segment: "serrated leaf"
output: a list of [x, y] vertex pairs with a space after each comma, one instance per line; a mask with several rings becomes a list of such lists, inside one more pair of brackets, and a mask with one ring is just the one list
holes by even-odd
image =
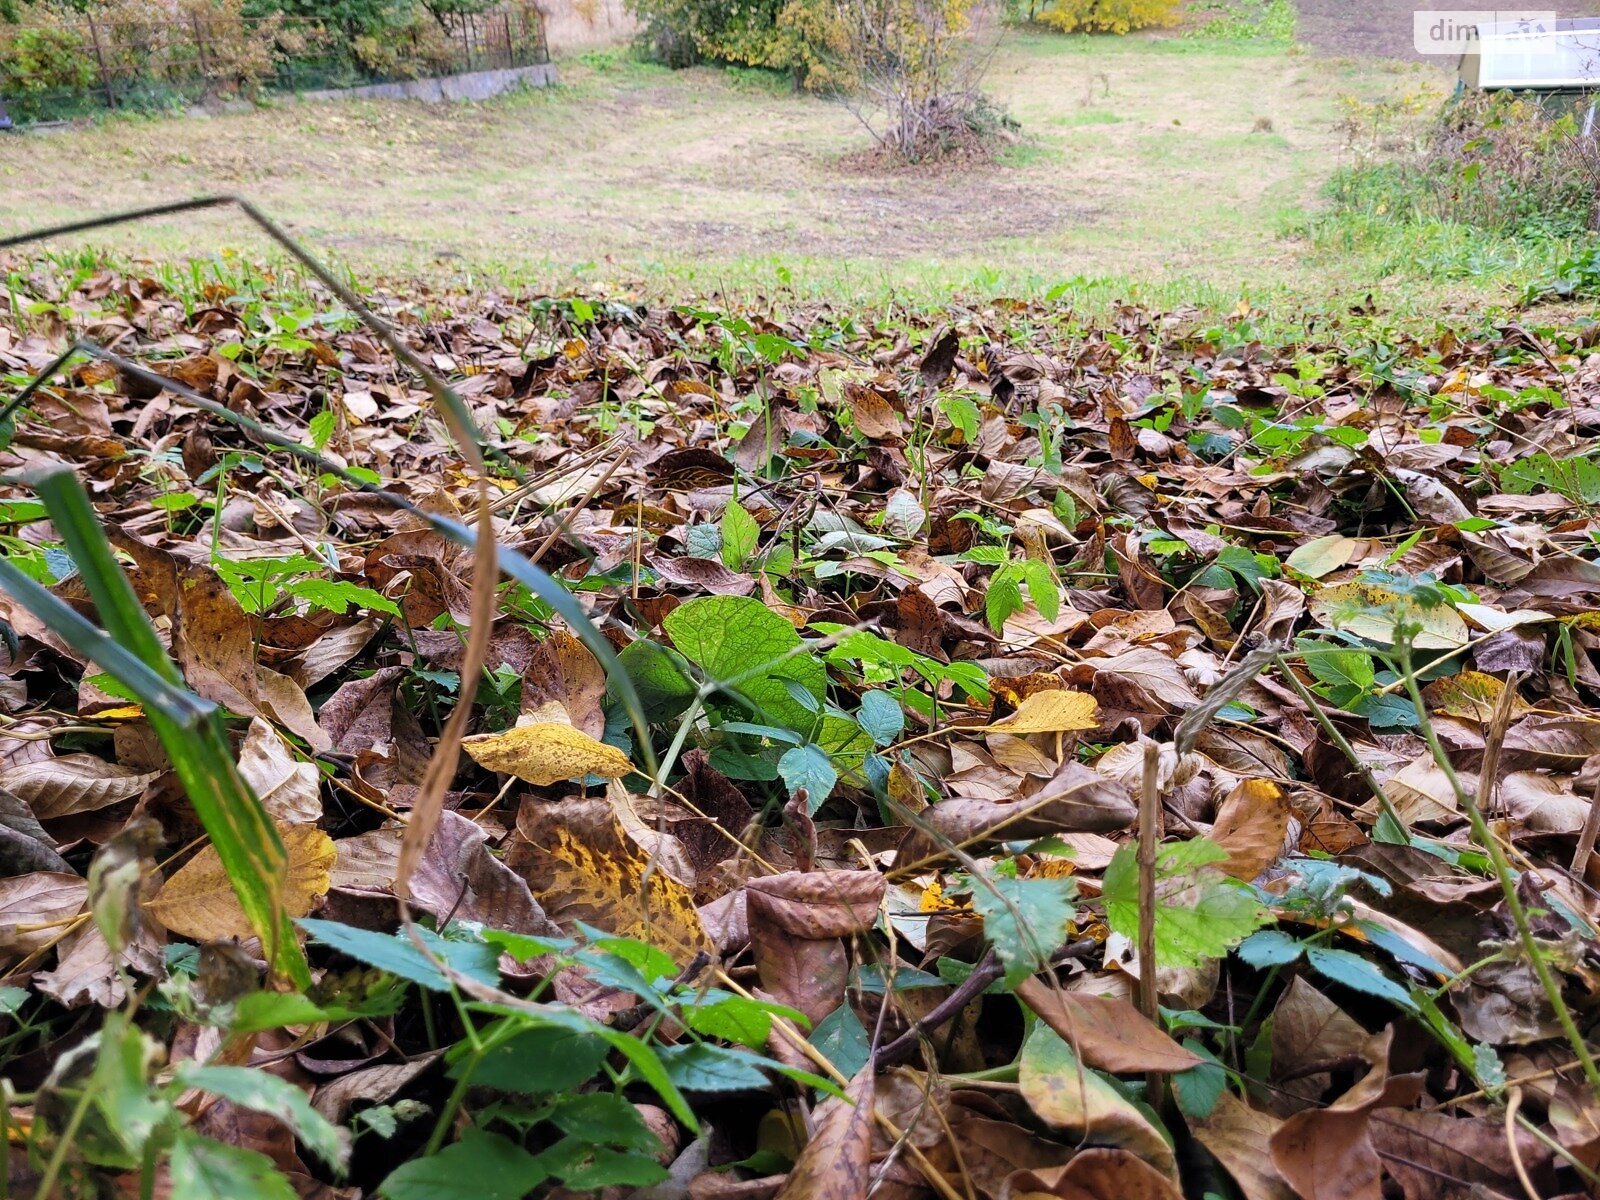
[[768, 1080], [762, 1069], [765, 1062], [747, 1053], [703, 1043], [691, 1043], [686, 1045], [660, 1047], [658, 1054], [667, 1076], [679, 1088], [686, 1091], [715, 1092], [766, 1089]]
[[466, 1129], [460, 1141], [432, 1154], [412, 1160], [392, 1172], [378, 1188], [388, 1200], [461, 1200], [462, 1196], [478, 1200], [519, 1200], [550, 1176], [542, 1160], [506, 1138], [471, 1127]]
[[1004, 567], [991, 578], [985, 597], [985, 614], [991, 628], [998, 632], [1002, 630], [1007, 619], [1024, 607], [1018, 577], [1012, 570]]
[[[1225, 957], [1229, 950], [1273, 918], [1243, 885], [1223, 875], [1216, 865], [1227, 860], [1227, 852], [1204, 838], [1164, 845], [1159, 850], [1155, 932], [1157, 963], [1164, 967], [1196, 967], [1209, 959]], [[1103, 894], [1108, 923], [1114, 931], [1136, 940], [1139, 933], [1138, 875], [1133, 845], [1119, 847], [1104, 875]]]
[[296, 1192], [270, 1159], [257, 1152], [222, 1143], [185, 1129], [178, 1129], [167, 1159], [170, 1200], [297, 1200]]
[[179, 1065], [176, 1078], [185, 1086], [196, 1088], [252, 1111], [277, 1117], [290, 1127], [299, 1139], [329, 1167], [342, 1173], [349, 1151], [347, 1135], [314, 1108], [305, 1092], [288, 1081], [264, 1071], [246, 1067], [203, 1065], [188, 1062]]
[[307, 601], [315, 607], [343, 615], [349, 605], [399, 617], [401, 611], [396, 603], [375, 590], [342, 580], [306, 579], [290, 585], [287, 590], [291, 595]]
[[949, 394], [940, 399], [940, 407], [955, 428], [961, 432], [964, 444], [970, 445], [977, 440], [980, 423], [980, 411], [977, 404], [971, 397], [959, 394]]
[[1061, 596], [1059, 586], [1049, 563], [1041, 559], [1026, 559], [1019, 564], [1022, 574], [1035, 607], [1046, 622], [1054, 622], [1059, 615]]
[[[403, 934], [383, 934], [327, 920], [303, 919], [296, 923], [316, 941], [338, 950], [352, 958], [433, 991], [446, 992], [452, 987], [447, 977]], [[499, 951], [494, 947], [477, 941], [467, 942], [446, 939], [427, 929], [418, 928], [415, 932], [436, 956], [444, 961], [454, 970], [490, 986], [497, 985]]]
[[[702, 1035], [740, 1044], [752, 1049], [759, 1049], [765, 1045], [771, 1032], [774, 1006], [726, 992], [714, 1000], [703, 997], [683, 1006], [680, 1015], [685, 1026]], [[786, 1010], [795, 1016], [794, 1010]]]
[[668, 1177], [667, 1171], [652, 1158], [637, 1154], [624, 1153], [601, 1146], [595, 1146], [582, 1139], [569, 1137], [542, 1152], [538, 1157], [541, 1164], [570, 1188], [587, 1192], [614, 1186], [635, 1188], [660, 1182]]
[[1312, 968], [1331, 981], [1360, 992], [1384, 999], [1406, 1010], [1414, 1010], [1415, 1005], [1406, 989], [1386, 976], [1379, 968], [1358, 955], [1348, 951], [1318, 946], [1311, 946], [1306, 949], [1307, 962]]
[[904, 711], [899, 701], [892, 693], [882, 690], [872, 690], [863, 694], [857, 718], [861, 726], [877, 745], [884, 746], [893, 742], [903, 732], [905, 725]]
[[308, 423], [308, 428], [311, 438], [311, 443], [319, 452], [326, 447], [336, 428], [337, 420], [336, 414], [330, 409], [325, 409], [312, 417]]
[[1006, 968], [1006, 985], [1014, 987], [1026, 977], [1049, 967], [1050, 956], [1065, 943], [1075, 909], [1076, 883], [1069, 878], [1022, 879], [995, 877], [985, 882], [973, 881], [972, 904], [983, 920], [985, 933]]
[[[593, 1032], [557, 1026], [535, 1026], [519, 1033], [489, 1050], [473, 1066], [470, 1077], [473, 1084], [513, 1093], [540, 1095], [572, 1091], [593, 1077], [611, 1050], [606, 1041]], [[461, 1078], [471, 1060], [464, 1058], [454, 1064], [450, 1072], [451, 1078]]]
[[594, 1144], [612, 1146], [637, 1152], [654, 1153], [660, 1150], [660, 1140], [644, 1122], [637, 1107], [622, 1096], [614, 1093], [565, 1094], [556, 1100], [550, 1119], [564, 1133]]
[[837, 773], [824, 750], [814, 744], [791, 748], [778, 761], [778, 770], [792, 798], [802, 787], [808, 792], [807, 810], [814, 814], [828, 798], [837, 781]]

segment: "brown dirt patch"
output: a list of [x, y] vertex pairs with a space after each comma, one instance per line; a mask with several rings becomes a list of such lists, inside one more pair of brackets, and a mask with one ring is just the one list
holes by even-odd
[[[1298, 38], [1303, 43], [1324, 54], [1351, 58], [1383, 58], [1432, 62], [1454, 70], [1453, 60], [1419, 55], [1413, 45], [1413, 14], [1421, 8], [1450, 6], [1417, 0], [1298, 0], [1299, 20]], [[1564, 16], [1600, 15], [1600, 0], [1569, 0], [1558, 7]]]

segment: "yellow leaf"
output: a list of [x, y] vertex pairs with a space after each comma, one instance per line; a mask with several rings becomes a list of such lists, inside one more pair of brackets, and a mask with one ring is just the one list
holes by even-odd
[[[169, 930], [197, 941], [252, 937], [256, 934], [238, 902], [216, 849], [208, 845], [163, 884], [147, 908]], [[288, 875], [282, 895], [285, 912], [293, 918], [308, 915], [328, 889], [336, 854], [333, 841], [315, 825], [299, 825], [280, 830], [288, 860]]]
[[[1435, 681], [1423, 689], [1424, 699], [1431, 710], [1443, 712], [1451, 716], [1485, 723], [1490, 720], [1506, 685], [1498, 678], [1482, 672], [1467, 670], [1447, 678]], [[1526, 713], [1532, 707], [1517, 695], [1511, 701], [1511, 714], [1513, 719]]]
[[130, 704], [122, 706], [98, 710], [92, 714], [93, 719], [101, 721], [117, 721], [136, 720], [144, 717], [144, 710], [141, 704]]
[[1036, 691], [1026, 697], [1012, 715], [990, 726], [991, 731], [1017, 734], [1050, 733], [1094, 729], [1099, 726], [1096, 719], [1097, 701], [1088, 693], [1061, 690]]
[[1341, 535], [1329, 535], [1308, 541], [1295, 549], [1285, 560], [1286, 566], [1305, 575], [1318, 579], [1348, 564], [1354, 556], [1360, 544], [1354, 539]]
[[1469, 632], [1465, 620], [1454, 609], [1444, 605], [1426, 608], [1375, 583], [1355, 582], [1322, 589], [1312, 597], [1309, 608], [1313, 616], [1327, 625], [1383, 645], [1395, 644], [1397, 623], [1419, 627], [1413, 643], [1417, 649], [1436, 650], [1458, 649], [1469, 642]]
[[612, 778], [627, 775], [635, 769], [628, 757], [616, 748], [602, 743], [569, 725], [556, 722], [540, 722], [516, 727], [501, 733], [478, 735], [464, 739], [463, 746], [476, 762], [492, 771], [513, 775], [527, 782], [541, 786], [590, 775]]
[[912, 769], [896, 758], [889, 774], [886, 787], [890, 800], [900, 808], [912, 813], [920, 812], [928, 806], [927, 794], [920, 779]]
[[567, 931], [575, 930], [579, 922], [654, 945], [682, 964], [710, 945], [689, 888], [660, 868], [646, 851], [627, 836], [610, 802], [601, 798], [574, 799], [554, 803], [526, 798], [518, 815], [518, 831], [522, 838], [507, 862], [523, 876], [551, 919]]

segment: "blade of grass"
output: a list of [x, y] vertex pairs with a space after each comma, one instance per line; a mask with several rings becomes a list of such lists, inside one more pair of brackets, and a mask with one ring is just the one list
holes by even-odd
[[[302, 988], [310, 984], [309, 971], [282, 902], [288, 867], [286, 852], [270, 817], [237, 770], [220, 712], [214, 707], [171, 706], [165, 693], [139, 694], [144, 678], [118, 678], [146, 704], [146, 712], [222, 862], [242, 909], [262, 943], [273, 969]], [[85, 584], [110, 637], [170, 689], [181, 690], [182, 676], [166, 653], [114, 554], [83, 488], [71, 471], [60, 470], [37, 476], [34, 483]], [[53, 613], [35, 613], [54, 629]]]

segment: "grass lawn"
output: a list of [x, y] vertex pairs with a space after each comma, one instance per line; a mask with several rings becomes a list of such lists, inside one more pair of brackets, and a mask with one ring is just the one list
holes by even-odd
[[[1322, 307], [1376, 294], [1380, 306], [1401, 312], [1500, 300], [1518, 280], [1515, 258], [1435, 270], [1424, 248], [1382, 237], [1305, 237], [1323, 184], [1342, 159], [1342, 102], [1445, 89], [1448, 76], [1432, 65], [1318, 58], [1270, 44], [1230, 44], [1169, 37], [1078, 38], [1012, 35], [994, 61], [990, 89], [1023, 130], [994, 164], [901, 172], [857, 165], [868, 138], [843, 105], [790, 92], [786, 82], [764, 74], [651, 68], [613, 50], [563, 62], [561, 87], [465, 106], [371, 103], [280, 107], [204, 120], [123, 118], [57, 135], [7, 139], [0, 147], [0, 231], [222, 189], [253, 197], [313, 245], [360, 272], [557, 286], [610, 284], [681, 297], [692, 291], [757, 292], [780, 287], [850, 303], [884, 296], [1036, 294], [1058, 288], [1089, 300], [1135, 299], [1229, 310], [1241, 302]], [[126, 252], [165, 257], [251, 243], [237, 221], [187, 216], [96, 236]]]

